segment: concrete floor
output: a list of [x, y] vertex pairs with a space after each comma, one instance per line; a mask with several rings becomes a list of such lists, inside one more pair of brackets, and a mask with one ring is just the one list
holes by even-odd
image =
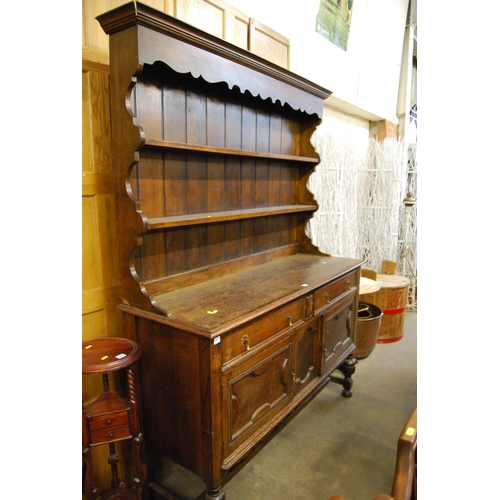
[[[381, 493], [390, 494], [394, 472], [398, 437], [406, 421], [417, 404], [417, 312], [406, 312], [404, 336], [400, 341], [386, 344], [377, 344], [373, 352], [366, 358], [359, 360], [354, 377], [353, 396], [348, 399], [341, 396], [341, 385], [331, 383], [243, 468], [223, 487], [228, 500], [328, 500], [333, 494], [340, 494], [348, 500], [369, 500]], [[190, 500], [188, 494], [181, 497]], [[199, 485], [193, 485], [195, 492]]]

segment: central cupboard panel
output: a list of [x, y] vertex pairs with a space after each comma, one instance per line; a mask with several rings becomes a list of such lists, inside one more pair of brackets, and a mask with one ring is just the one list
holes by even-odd
[[292, 339], [288, 337], [280, 342], [243, 363], [225, 374], [223, 378], [223, 385], [225, 389], [224, 407], [228, 411], [223, 426], [225, 438], [225, 457], [252, 436], [280, 410], [290, 401], [292, 396], [291, 385]]

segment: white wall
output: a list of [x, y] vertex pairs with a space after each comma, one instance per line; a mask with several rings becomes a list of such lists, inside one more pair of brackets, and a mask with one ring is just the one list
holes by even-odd
[[320, 0], [227, 0], [230, 4], [290, 39], [291, 46], [290, 70], [332, 91], [333, 95], [327, 103], [348, 113], [360, 116], [370, 120], [387, 119], [397, 124], [396, 112], [400, 69], [408, 0], [354, 0], [351, 25], [347, 51], [341, 49], [330, 42], [315, 31], [316, 16]]
[[369, 140], [369, 122], [363, 119], [344, 114], [329, 107], [325, 107], [323, 121], [314, 134], [311, 141], [320, 156], [321, 161], [309, 179], [308, 187], [318, 203], [319, 208], [310, 221], [308, 233], [315, 245], [326, 254], [354, 257], [358, 256], [357, 195], [358, 170], [363, 163]]
[[[404, 147], [395, 140], [378, 142], [370, 139], [370, 121], [387, 120], [398, 124], [398, 98], [406, 23], [408, 0], [354, 0], [350, 33], [346, 52], [315, 32], [319, 0], [227, 0], [237, 9], [290, 39], [290, 70], [334, 92], [325, 104], [323, 120], [311, 140], [322, 160], [310, 178], [308, 186], [318, 202], [319, 208], [309, 223], [308, 233], [315, 245], [327, 254], [367, 259], [368, 267], [380, 268], [381, 259], [399, 260], [399, 231], [401, 207], [406, 179], [405, 162], [403, 156]], [[375, 167], [380, 168], [380, 175], [372, 175]]]

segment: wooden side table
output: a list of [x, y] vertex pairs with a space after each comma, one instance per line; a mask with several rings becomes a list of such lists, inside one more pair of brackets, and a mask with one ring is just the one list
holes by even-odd
[[[143, 500], [143, 487], [146, 480], [147, 472], [144, 456], [144, 437], [141, 431], [140, 420], [140, 409], [136, 387], [136, 365], [142, 353], [139, 344], [127, 339], [116, 337], [109, 337], [82, 342], [82, 375], [102, 373], [103, 392], [93, 403], [83, 410], [82, 421], [83, 493], [88, 500], [102, 496], [101, 500]], [[109, 445], [110, 455], [108, 462], [111, 467], [112, 480], [110, 488], [104, 492], [97, 489], [92, 472], [92, 446]], [[130, 488], [121, 487], [117, 466], [118, 460], [115, 447], [115, 442], [132, 439], [136, 475]], [[127, 368], [127, 399], [122, 398], [109, 389], [108, 372], [113, 372]]]

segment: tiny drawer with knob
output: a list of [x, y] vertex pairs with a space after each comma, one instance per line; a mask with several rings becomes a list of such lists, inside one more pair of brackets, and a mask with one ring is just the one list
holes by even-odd
[[105, 415], [100, 416], [89, 419], [89, 427], [91, 431], [95, 431], [103, 429], [107, 429], [113, 427], [128, 424], [128, 411], [122, 411], [117, 413]]
[[91, 431], [90, 436], [92, 446], [104, 444], [117, 441], [124, 439], [130, 439], [132, 436], [128, 425], [124, 425], [105, 429]]
[[352, 273], [340, 279], [330, 283], [314, 292], [314, 309], [316, 311], [331, 303], [341, 296], [345, 293], [356, 287], [356, 273]]
[[90, 439], [91, 445], [99, 445], [124, 439], [128, 439], [131, 438], [131, 433], [129, 425], [129, 420], [128, 411], [124, 411], [116, 413], [100, 416], [93, 418], [89, 418]]

